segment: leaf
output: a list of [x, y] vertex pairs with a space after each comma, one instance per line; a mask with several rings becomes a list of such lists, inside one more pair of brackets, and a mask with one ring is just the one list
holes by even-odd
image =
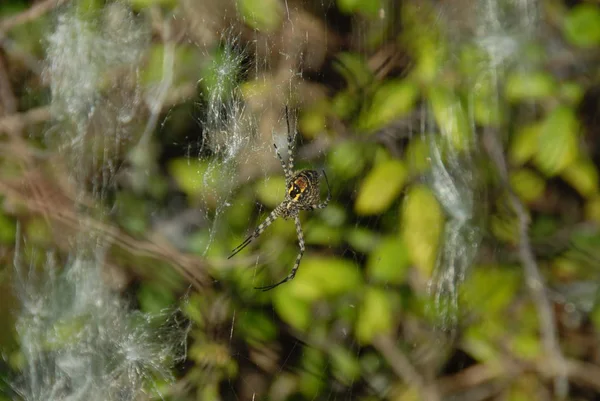
[[271, 32], [278, 28], [281, 24], [283, 16], [283, 11], [281, 3], [277, 0], [237, 0], [237, 8], [246, 24], [252, 28], [264, 32]]
[[358, 128], [364, 131], [371, 132], [382, 128], [395, 120], [408, 114], [413, 109], [419, 93], [417, 85], [410, 81], [397, 79], [387, 81], [377, 88], [369, 105], [361, 113], [358, 124]]
[[564, 20], [563, 27], [564, 33], [567, 40], [576, 45], [586, 48], [596, 46], [600, 44], [600, 9], [597, 5], [586, 3], [576, 5], [571, 9]]
[[561, 177], [580, 193], [582, 196], [587, 197], [598, 193], [598, 171], [594, 163], [588, 160], [581, 159], [562, 170]]
[[16, 229], [16, 222], [11, 218], [0, 212], [0, 244], [10, 245], [14, 245], [15, 241]]
[[549, 73], [541, 71], [532, 71], [530, 72], [516, 72], [508, 76], [506, 87], [506, 96], [509, 101], [539, 100], [554, 95], [556, 88], [556, 84], [553, 78]]
[[444, 222], [444, 218], [442, 210], [437, 200], [431, 191], [424, 186], [420, 185], [411, 188], [405, 197], [405, 200], [401, 210], [401, 227], [402, 237], [408, 249], [410, 258], [413, 263], [426, 277], [430, 277], [434, 267], [437, 258], [438, 246]]
[[256, 345], [267, 343], [276, 340], [278, 333], [278, 328], [273, 319], [265, 314], [265, 313], [255, 309], [247, 309], [240, 315], [236, 324], [236, 329], [240, 330], [242, 338], [251, 344]]
[[381, 0], [337, 0], [337, 5], [340, 11], [347, 14], [355, 13], [359, 13], [365, 16], [370, 17], [377, 17], [380, 9], [382, 7]]
[[216, 206], [216, 202], [218, 197], [216, 191], [222, 188], [222, 175], [219, 167], [197, 159], [185, 158], [172, 159], [168, 166], [168, 170], [181, 190], [188, 196], [193, 199], [203, 198], [212, 207]]
[[450, 143], [456, 150], [464, 150], [470, 148], [472, 144], [471, 131], [465, 111], [460, 101], [449, 89], [441, 87], [432, 87], [428, 93], [428, 99], [432, 109], [437, 124], [441, 133]]
[[588, 200], [585, 206], [585, 216], [586, 220], [595, 222], [600, 224], [600, 197], [595, 197], [589, 200]]
[[360, 252], [367, 253], [371, 251], [375, 247], [378, 242], [378, 235], [376, 232], [372, 231], [367, 228], [359, 226], [357, 226], [345, 231], [345, 236], [346, 240], [351, 246], [351, 247]]
[[256, 195], [259, 201], [266, 206], [272, 209], [274, 208], [282, 202], [285, 196], [286, 184], [284, 176], [272, 176], [259, 181], [255, 184], [255, 188]]
[[394, 308], [391, 302], [391, 298], [385, 290], [371, 287], [367, 287], [359, 309], [356, 324], [356, 337], [359, 343], [365, 345], [370, 344], [375, 336], [388, 334], [392, 331], [393, 325], [393, 312]]
[[293, 295], [299, 299], [311, 301], [327, 297], [339, 295], [356, 290], [363, 282], [362, 275], [356, 265], [349, 260], [330, 257], [316, 257], [306, 256], [302, 261], [295, 279], [283, 285], [276, 288], [272, 291], [278, 295], [281, 293], [289, 295]]
[[538, 149], [534, 159], [538, 168], [544, 173], [550, 177], [560, 173], [578, 158], [579, 154], [577, 133], [579, 129], [577, 119], [572, 108], [563, 106], [559, 106], [550, 113], [543, 122], [538, 142]]
[[156, 282], [144, 282], [141, 286], [137, 293], [137, 297], [140, 305], [140, 308], [143, 312], [153, 314], [159, 314], [168, 308], [173, 306], [176, 301], [174, 296], [170, 289]]
[[403, 162], [396, 160], [389, 160], [376, 165], [370, 172], [361, 184], [354, 207], [357, 214], [362, 215], [372, 215], [381, 213], [388, 209], [393, 202], [398, 196], [404, 185], [407, 177], [407, 170]]
[[367, 162], [367, 155], [369, 148], [365, 149], [365, 145], [352, 141], [345, 141], [333, 147], [328, 154], [328, 165], [332, 172], [332, 176], [338, 179], [350, 179], [355, 177], [364, 170]]
[[295, 284], [298, 279], [296, 279], [284, 285], [277, 287], [273, 290], [273, 306], [276, 312], [282, 319], [285, 322], [291, 326], [303, 332], [307, 330], [310, 325], [312, 317], [310, 306], [308, 301], [290, 291], [289, 292], [278, 290], [284, 288], [289, 289], [290, 285]]
[[406, 158], [411, 174], [421, 174], [426, 172], [431, 168], [430, 155], [430, 145], [421, 137], [413, 137], [406, 147]]
[[531, 159], [537, 152], [540, 134], [542, 127], [542, 123], [533, 123], [535, 124], [526, 125], [519, 127], [516, 132], [511, 145], [509, 155], [511, 163], [518, 165], [522, 165]]
[[361, 371], [360, 364], [353, 354], [352, 354], [345, 348], [339, 345], [335, 345], [329, 351], [333, 373], [338, 380], [347, 385], [351, 384], [360, 377]]
[[394, 237], [385, 238], [369, 255], [367, 262], [367, 273], [372, 281], [381, 283], [402, 284], [406, 279], [410, 262], [409, 254], [405, 244], [400, 238]]
[[332, 65], [335, 71], [344, 77], [348, 87], [363, 88], [373, 79], [373, 75], [363, 56], [357, 53], [345, 52], [341, 52], [336, 57], [338, 61]]
[[511, 187], [515, 190], [516, 194], [526, 202], [532, 202], [541, 197], [544, 193], [546, 184], [544, 178], [531, 169], [527, 169], [523, 168], [510, 173], [510, 181]]

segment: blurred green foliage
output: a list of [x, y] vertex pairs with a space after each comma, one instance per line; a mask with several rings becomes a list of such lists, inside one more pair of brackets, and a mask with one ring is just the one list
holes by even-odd
[[[532, 246], [559, 329], [560, 346], [569, 362], [598, 365], [600, 250], [600, 206], [597, 127], [600, 45], [600, 6], [593, 2], [540, 2], [540, 16], [548, 36], [523, 37], [509, 29], [477, 37], [487, 27], [467, 5], [459, 17], [434, 2], [363, 0], [340, 0], [330, 3], [235, 0], [232, 15], [211, 14], [212, 1], [205, 2], [206, 9], [174, 0], [132, 0], [127, 3], [154, 28], [137, 83], [151, 101], [167, 76], [171, 89], [194, 88], [183, 105], [165, 107], [148, 148], [126, 149], [117, 164], [130, 175], [111, 179], [99, 198], [87, 188], [99, 178], [91, 175], [82, 190], [104, 211], [103, 230], [113, 236], [107, 263], [129, 273], [124, 287], [133, 294], [135, 308], [153, 314], [178, 305], [190, 323], [188, 358], [172, 388], [186, 388], [186, 395], [173, 393], [165, 383], [165, 399], [326, 399], [330, 398], [424, 400], [423, 389], [398, 367], [398, 358], [381, 347], [381, 338], [391, 339], [406, 364], [443, 397], [460, 397], [489, 383], [500, 383], [491, 399], [529, 400], [552, 391], [547, 379], [547, 356], [538, 310], [528, 290], [519, 247], [519, 221], [508, 196], [513, 192], [526, 206]], [[0, 183], [7, 193], [0, 213], [1, 289], [9, 284], [18, 221], [29, 242], [43, 249], [57, 248], [68, 255], [63, 226], [73, 226], [58, 202], [45, 208], [31, 205], [48, 187], [70, 178], [69, 172], [32, 184], [32, 193], [16, 184], [30, 180], [29, 166], [39, 153], [68, 157], [54, 141], [41, 141], [47, 127], [32, 126], [22, 139], [35, 157], [24, 157], [10, 135], [0, 138], [10, 151], [0, 157]], [[287, 183], [272, 150], [272, 139], [284, 133], [283, 104], [298, 112], [296, 165], [328, 172], [333, 198], [326, 209], [301, 214], [307, 248], [295, 279], [266, 293], [253, 288], [279, 281], [289, 273], [299, 249], [294, 222], [279, 219], [238, 256], [227, 261], [228, 251], [241, 242], [284, 198]], [[21, 55], [44, 58], [43, 38], [53, 24], [47, 14], [5, 32], [17, 49], [4, 46], [12, 90], [22, 112], [47, 103], [48, 89], [36, 70], [29, 70]], [[464, 275], [440, 255], [462, 258], [470, 244], [448, 250], [443, 247], [453, 234], [457, 206], [468, 208], [460, 194], [472, 200], [471, 214], [458, 223], [475, 226], [485, 233], [477, 256]], [[450, 316], [434, 316], [442, 302], [457, 303], [457, 327], [449, 327], [452, 343], [436, 323]], [[60, 350], [81, 327], [80, 321], [66, 321], [57, 330], [47, 351]], [[485, 135], [498, 137], [510, 188], [502, 180]], [[592, 399], [600, 390], [592, 380], [576, 377], [572, 384], [579, 399]], [[2, 333], [0, 351], [11, 362], [21, 358], [14, 333]], [[116, 72], [107, 70], [96, 90], [107, 98], [120, 92]], [[189, 292], [177, 266], [208, 276], [204, 287]], [[434, 279], [437, 273], [450, 273], [456, 294], [437, 294]], [[0, 18], [7, 19], [31, 6], [26, 2], [12, 1], [0, 5]], [[160, 23], [173, 20], [183, 40], [161, 39]], [[147, 115], [140, 112], [131, 131], [134, 138], [144, 131]], [[92, 207], [81, 201], [74, 218], [96, 217]], [[486, 374], [481, 383], [460, 382], [477, 368]], [[335, 49], [312, 41], [325, 28]], [[207, 145], [210, 134], [229, 139], [218, 146]], [[95, 162], [108, 147], [102, 146], [85, 155]], [[0, 365], [0, 384], [15, 373]], [[27, 255], [32, 266], [42, 265], [42, 255]], [[14, 297], [3, 292], [1, 305], [15, 305]], [[215, 127], [204, 125], [207, 109], [213, 113]], [[4, 326], [15, 324], [7, 313], [0, 314]], [[242, 114], [233, 114], [229, 101], [237, 101]], [[307, 75], [289, 60], [306, 64]], [[101, 11], [106, 4], [81, 5]], [[189, 21], [213, 21], [199, 28]], [[517, 3], [499, 0], [507, 10]], [[52, 170], [40, 162], [40, 171]]]

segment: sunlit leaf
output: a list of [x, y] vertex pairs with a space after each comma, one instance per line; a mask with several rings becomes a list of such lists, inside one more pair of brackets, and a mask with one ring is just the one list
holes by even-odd
[[376, 165], [370, 172], [361, 184], [354, 207], [357, 214], [362, 215], [372, 215], [381, 213], [388, 209], [398, 196], [404, 185], [407, 177], [407, 170], [403, 162], [398, 160], [389, 160]]
[[556, 84], [553, 78], [549, 73], [541, 71], [533, 71], [529, 72], [516, 72], [510, 75], [509, 76], [506, 85], [506, 98], [510, 101], [537, 100], [552, 96], [556, 89]]
[[406, 158], [409, 169], [412, 174], [423, 174], [431, 168], [430, 153], [430, 147], [427, 141], [420, 137], [414, 137], [408, 144], [406, 150]]
[[369, 104], [360, 115], [359, 128], [364, 131], [375, 131], [408, 114], [413, 108], [419, 94], [418, 87], [413, 82], [406, 80], [389, 80], [382, 84], [375, 92], [372, 99]]
[[313, 300], [325, 297], [338, 295], [355, 290], [360, 286], [363, 281], [360, 271], [351, 261], [339, 258], [306, 256], [303, 259], [295, 279], [273, 290], [278, 296], [281, 294], [291, 294], [305, 300]]
[[241, 15], [245, 23], [254, 29], [265, 32], [270, 32], [278, 28], [281, 24], [283, 16], [283, 11], [282, 4], [276, 0], [237, 0], [237, 8]]
[[[312, 317], [310, 306], [308, 301], [292, 293], [287, 293], [276, 289], [285, 288], [289, 289], [289, 285], [277, 287], [274, 291], [273, 302], [274, 309], [284, 322], [299, 330], [304, 331], [309, 327]], [[292, 284], [296, 282], [296, 279], [287, 284]]]
[[405, 281], [410, 263], [409, 252], [401, 238], [393, 237], [386, 238], [369, 254], [367, 262], [367, 273], [371, 280], [375, 282], [395, 284], [400, 284]]
[[511, 172], [510, 179], [511, 186], [519, 197], [527, 202], [531, 202], [539, 198], [544, 194], [546, 182], [543, 177], [542, 177], [533, 170], [524, 168]]
[[561, 173], [561, 177], [580, 193], [583, 196], [588, 197], [598, 192], [598, 180], [599, 178], [598, 171], [594, 163], [585, 159], [580, 159], [565, 168]]
[[320, 350], [315, 347], [306, 347], [302, 353], [301, 363], [302, 367], [298, 382], [300, 392], [308, 399], [316, 399], [326, 384], [322, 375], [316, 373], [324, 372], [327, 368], [327, 359], [325, 354]]
[[152, 6], [157, 6], [173, 8], [177, 4], [177, 0], [127, 0], [135, 10], [143, 10], [144, 8], [148, 8]]
[[271, 209], [274, 208], [282, 202], [285, 196], [286, 184], [284, 176], [271, 176], [267, 178], [259, 181], [255, 185], [256, 196], [261, 203]]
[[[482, 317], [489, 317], [496, 316], [508, 307], [522, 285], [522, 277], [519, 270], [505, 266], [478, 266], [468, 277], [463, 284], [463, 291], [465, 299], [465, 303], [471, 308], [481, 314]], [[489, 291], [487, 283], [494, 283], [494, 291]]]
[[314, 244], [332, 246], [340, 245], [342, 237], [342, 233], [340, 229], [331, 226], [323, 223], [314, 222], [306, 226], [305, 233], [305, 240], [306, 244]]
[[344, 13], [348, 14], [353, 13], [359, 13], [365, 16], [370, 17], [376, 17], [382, 5], [380, 0], [337, 0], [337, 5], [340, 10]]
[[345, 79], [349, 87], [360, 88], [364, 88], [373, 79], [373, 75], [366, 62], [365, 57], [357, 53], [345, 52], [341, 52], [336, 55], [337, 61], [333, 66], [337, 73], [341, 74]]
[[392, 330], [394, 321], [393, 319], [394, 307], [392, 304], [392, 299], [385, 290], [371, 287], [367, 287], [364, 293], [362, 301], [358, 311], [356, 326], [356, 338], [362, 344], [367, 344], [371, 343], [375, 336], [389, 334]]
[[357, 142], [349, 141], [344, 141], [330, 149], [328, 156], [328, 165], [332, 172], [332, 176], [338, 179], [347, 179], [354, 178], [364, 170], [367, 162], [367, 150], [364, 145]]
[[513, 164], [522, 165], [531, 159], [537, 153], [540, 135], [542, 128], [541, 122], [528, 125], [524, 125], [518, 128], [511, 143], [509, 154], [510, 160]]
[[203, 198], [210, 206], [216, 206], [217, 195], [223, 184], [222, 177], [222, 173], [219, 166], [213, 165], [201, 160], [188, 158], [178, 158], [170, 161], [168, 168], [170, 173], [181, 190], [192, 199], [196, 199]]
[[346, 384], [350, 384], [359, 378], [361, 371], [359, 363], [355, 356], [342, 346], [336, 345], [329, 351], [333, 372], [337, 379]]
[[365, 227], [357, 226], [349, 230], [345, 230], [345, 236], [346, 240], [351, 246], [353, 248], [360, 252], [368, 253], [376, 246], [378, 242], [379, 234]]
[[583, 47], [591, 47], [600, 45], [600, 8], [597, 4], [583, 3], [577, 5], [570, 10], [565, 18], [563, 27], [566, 38], [573, 44]]
[[452, 145], [455, 149], [462, 150], [468, 149], [472, 145], [471, 130], [467, 117], [466, 112], [459, 99], [449, 89], [441, 87], [432, 87], [428, 93], [428, 98], [437, 124], [442, 134]]
[[538, 150], [535, 156], [535, 161], [538, 168], [550, 177], [561, 172], [578, 158], [579, 154], [578, 143], [578, 122], [573, 109], [563, 106], [559, 106], [550, 113], [544, 121], [542, 127], [539, 138], [538, 146]]
[[[170, 74], [172, 74], [172, 84], [181, 84], [186, 82], [193, 77], [197, 78], [198, 70], [190, 67], [191, 64], [197, 64], [197, 56], [194, 48], [188, 46], [180, 45], [174, 49], [172, 54], [166, 53], [165, 45], [153, 45], [150, 50], [146, 66], [142, 71], [141, 78], [143, 83], [150, 86], [160, 84]], [[171, 70], [165, 72], [165, 67]]]
[[595, 222], [600, 224], [600, 197], [597, 196], [587, 201], [585, 205], [585, 216], [586, 220]]
[[328, 114], [330, 104], [328, 99], [323, 99], [315, 103], [303, 110], [298, 121], [298, 126], [301, 133], [307, 138], [314, 138], [327, 130], [327, 112]]
[[413, 186], [406, 195], [401, 211], [402, 217], [401, 227], [402, 237], [408, 249], [410, 258], [413, 263], [426, 277], [430, 277], [434, 267], [437, 256], [438, 246], [444, 222], [444, 218], [442, 210], [437, 200], [431, 191], [424, 186]]

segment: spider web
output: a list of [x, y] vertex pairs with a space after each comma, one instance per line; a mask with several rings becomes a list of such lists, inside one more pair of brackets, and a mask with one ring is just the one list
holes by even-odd
[[[91, 235], [77, 242], [62, 275], [51, 276], [42, 291], [32, 287], [33, 276], [19, 274], [19, 292], [24, 306], [20, 331], [31, 369], [19, 391], [26, 400], [83, 399], [107, 399], [103, 389], [115, 389], [108, 399], [137, 399], [143, 392], [144, 381], [159, 387], [155, 377], [170, 378], [170, 354], [181, 355], [178, 347], [186, 340], [187, 328], [156, 330], [149, 324], [134, 327], [129, 321], [138, 318], [149, 321], [150, 317], [131, 313], [121, 300], [101, 285], [97, 272], [106, 251], [105, 244]], [[140, 116], [143, 103], [151, 110], [150, 123], [158, 108], [152, 100], [161, 97], [161, 87], [147, 88], [138, 81], [142, 60], [149, 50], [149, 27], [139, 22], [120, 2], [105, 6], [98, 17], [86, 21], [69, 9], [58, 14], [55, 27], [48, 40], [48, 77], [52, 94], [51, 106], [58, 125], [49, 129], [46, 140], [61, 142], [73, 173], [69, 176], [82, 197], [88, 184], [85, 180], [91, 170], [101, 170], [91, 184], [96, 199], [105, 200], [113, 187], [123, 142], [139, 140], [140, 146], [147, 146], [150, 140], [146, 133], [168, 122], [168, 118], [146, 125], [141, 139], [132, 134], [141, 127], [131, 125]], [[240, 45], [240, 38], [232, 27], [209, 45], [193, 43], [205, 53], [213, 53], [218, 48], [219, 58], [212, 58], [208, 67], [213, 81], [209, 83], [205, 103], [197, 105], [201, 135], [195, 143], [181, 145], [190, 162], [200, 161], [197, 178], [202, 188], [197, 206], [201, 219], [197, 223], [205, 232], [201, 247], [203, 256], [209, 256], [218, 238], [230, 234], [223, 217], [232, 205], [237, 187], [250, 179], [269, 179], [279, 164], [272, 150], [272, 142], [287, 150], [285, 120], [280, 113], [268, 120], [277, 122], [277, 127], [261, 128], [258, 115], [278, 110], [272, 99], [246, 104], [240, 88], [240, 75], [247, 74], [263, 81], [274, 57], [257, 36], [254, 49]], [[472, 155], [460, 155], [433, 120], [430, 110], [424, 109], [423, 126], [418, 130], [430, 147], [432, 172], [427, 183], [445, 210], [447, 219], [440, 252], [430, 290], [445, 329], [455, 327], [459, 313], [458, 296], [459, 287], [476, 255], [481, 235], [476, 208], [477, 186], [476, 161]], [[482, 68], [482, 74], [495, 74], [516, 52], [515, 47], [521, 40], [514, 35], [528, 25], [525, 20], [498, 15], [494, 1], [488, 0], [479, 7], [475, 41], [489, 52], [491, 63]], [[48, 357], [42, 355], [39, 335], [43, 328], [64, 318], [64, 314], [74, 316], [89, 315], [95, 318], [85, 326], [91, 334], [69, 348], [65, 354]], [[310, 363], [312, 350], [296, 333], [285, 333], [285, 350], [276, 370], [283, 375], [300, 359], [310, 360], [303, 366], [308, 376], [327, 377], [331, 364]], [[96, 88], [104, 70], [117, 67], [126, 69], [127, 84], [112, 88], [110, 97], [100, 96]], [[223, 332], [217, 340], [235, 349], [233, 334], [244, 320], [246, 311], [234, 309], [227, 333]], [[288, 77], [277, 82], [277, 89], [288, 96], [295, 92], [298, 75], [302, 76], [302, 67], [292, 66]], [[358, 270], [362, 258], [350, 246], [335, 250], [326, 250], [353, 262]], [[353, 385], [338, 384], [325, 399], [353, 398]], [[298, 138], [296, 164], [305, 165], [312, 148]], [[387, 390], [375, 376], [368, 385], [373, 393], [383, 396]], [[529, 3], [520, 1], [513, 4], [528, 18], [536, 16]], [[172, 87], [171, 67], [165, 68], [160, 84]], [[359, 223], [366, 227], [375, 229], [383, 223], [376, 218]], [[451, 26], [448, 33], [463, 41], [461, 29]], [[250, 232], [260, 221], [253, 217], [244, 222]], [[352, 199], [335, 200], [348, 210], [352, 209]], [[252, 68], [247, 65], [247, 52], [256, 53]], [[119, 26], [103, 26], [102, 21], [121, 21]], [[229, 380], [229, 391], [236, 397], [236, 383]], [[246, 356], [240, 352], [232, 356], [244, 364]], [[43, 325], [29, 325], [40, 316], [44, 317]], [[295, 49], [298, 54], [283, 56], [302, 59], [302, 50]], [[353, 342], [349, 347], [358, 357], [359, 347]], [[111, 18], [111, 13], [119, 13], [126, 18]], [[111, 361], [115, 348], [120, 359]], [[272, 311], [272, 321], [278, 324], [279, 320]], [[327, 166], [312, 165], [317, 171]], [[164, 58], [168, 65], [169, 53], [165, 52]], [[66, 304], [72, 305], [72, 309], [61, 309]], [[288, 19], [290, 4], [285, 4]], [[177, 234], [170, 237], [177, 243]]]

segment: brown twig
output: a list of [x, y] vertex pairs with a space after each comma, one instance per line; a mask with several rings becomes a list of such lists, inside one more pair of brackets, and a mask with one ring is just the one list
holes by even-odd
[[439, 401], [441, 398], [437, 387], [432, 383], [427, 383], [426, 379], [415, 369], [408, 358], [396, 345], [392, 338], [388, 336], [378, 336], [373, 340], [373, 345], [387, 362], [391, 367], [398, 377], [402, 378], [407, 384], [416, 386], [421, 394], [421, 399], [425, 401]]
[[502, 182], [508, 193], [510, 203], [516, 214], [519, 224], [519, 256], [524, 268], [527, 285], [540, 319], [540, 328], [544, 349], [550, 358], [551, 368], [554, 378], [554, 388], [556, 395], [559, 399], [565, 399], [569, 391], [565, 361], [559, 343], [557, 326], [550, 302], [546, 294], [544, 279], [540, 272], [531, 247], [529, 236], [529, 217], [523, 204], [512, 189], [508, 176], [508, 168], [504, 156], [503, 149], [495, 133], [491, 131], [487, 131], [484, 136], [484, 141], [487, 151], [496, 167]]

